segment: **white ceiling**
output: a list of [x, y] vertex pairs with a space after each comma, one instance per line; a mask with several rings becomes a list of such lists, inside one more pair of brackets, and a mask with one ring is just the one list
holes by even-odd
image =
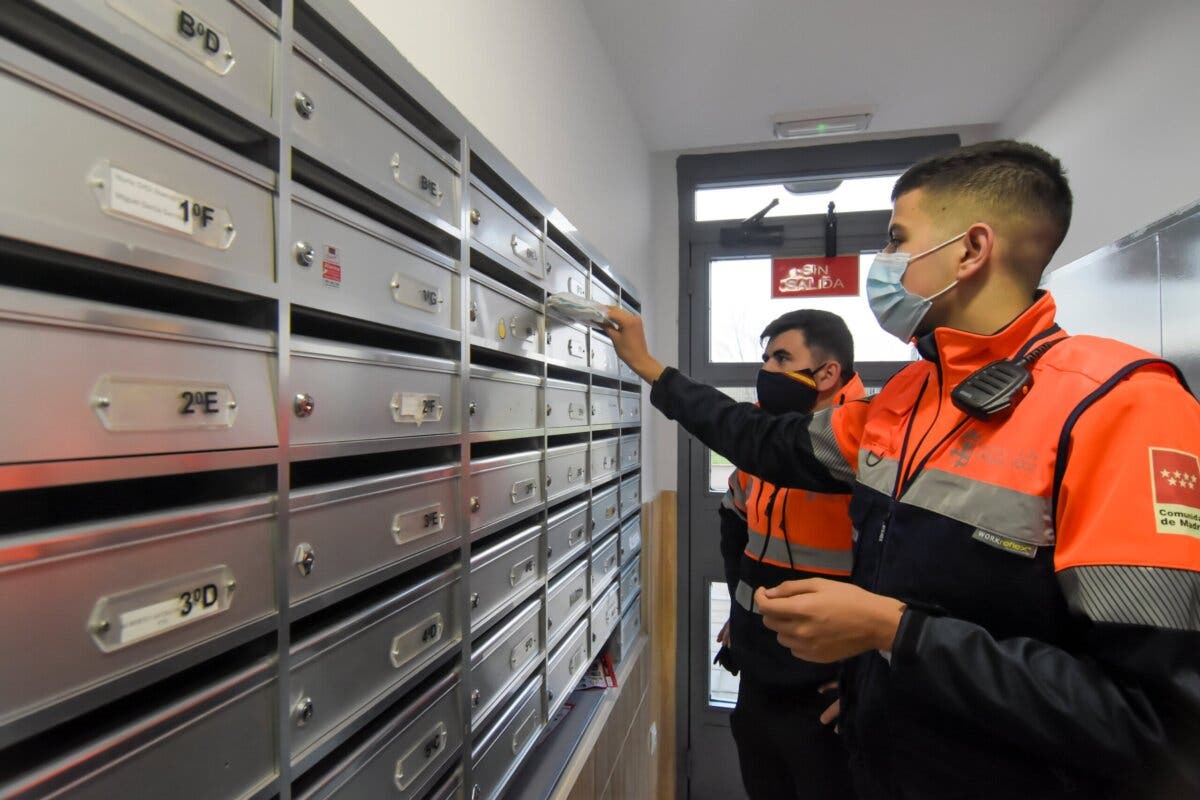
[[1000, 123], [1100, 0], [714, 0], [582, 0], [652, 151], [692, 149], [771, 141], [771, 116], [775, 113], [863, 105], [876, 107], [870, 133]]

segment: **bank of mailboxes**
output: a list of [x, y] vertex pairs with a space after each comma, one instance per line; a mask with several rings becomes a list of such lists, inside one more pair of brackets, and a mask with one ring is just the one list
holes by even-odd
[[[291, 52], [281, 52], [277, 11], [251, 0], [35, 0], [14, 6], [0, 36], [0, 97], [16, 116], [0, 129], [5, 184], [22, 188], [0, 197], [0, 404], [1, 499], [9, 502], [0, 548], [0, 759], [0, 795], [18, 797], [255, 797], [276, 794], [286, 774], [294, 797], [496, 798], [610, 636], [627, 646], [639, 633], [641, 572], [640, 385], [603, 333], [544, 313], [544, 293], [562, 292], [636, 309], [622, 283], [530, 211], [506, 178], [464, 169], [471, 142], [422, 112], [363, 55], [375, 35], [342, 0], [297, 4]], [[279, 140], [291, 148], [294, 180], [282, 185], [269, 152]], [[282, 57], [293, 95], [273, 105]]]

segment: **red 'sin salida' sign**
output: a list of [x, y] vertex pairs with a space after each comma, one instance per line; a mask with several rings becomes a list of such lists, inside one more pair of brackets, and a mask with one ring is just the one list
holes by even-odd
[[776, 298], [857, 296], [859, 292], [859, 257], [855, 255], [828, 257], [775, 257], [773, 261], [771, 296]]

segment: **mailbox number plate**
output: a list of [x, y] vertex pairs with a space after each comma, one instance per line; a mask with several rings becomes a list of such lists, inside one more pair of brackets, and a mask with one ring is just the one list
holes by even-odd
[[115, 432], [137, 432], [196, 429], [208, 430], [232, 428], [236, 419], [237, 407], [235, 396], [228, 385], [210, 382], [106, 375], [100, 378], [92, 390], [91, 403], [101, 423], [107, 430]]
[[108, 215], [142, 224], [184, 237], [202, 245], [220, 250], [227, 250], [234, 241], [236, 230], [230, 214], [227, 210], [189, 196], [107, 163], [103, 163], [93, 171], [90, 178], [100, 209]]
[[218, 565], [140, 588], [101, 597], [97, 601], [88, 622], [88, 628], [96, 645], [104, 652], [111, 652], [140, 641], [164, 634], [177, 628], [221, 613], [229, 609], [236, 584], [231, 570], [226, 565]]
[[225, 76], [231, 71], [236, 62], [230, 38], [226, 33], [213, 27], [208, 21], [173, 0], [108, 0], [109, 6], [163, 41], [175, 47], [219, 76]]

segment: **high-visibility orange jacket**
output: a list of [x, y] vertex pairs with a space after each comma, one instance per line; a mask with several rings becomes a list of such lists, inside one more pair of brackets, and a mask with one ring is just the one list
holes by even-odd
[[849, 661], [842, 676], [842, 717], [860, 798], [1200, 797], [1200, 407], [1173, 365], [1116, 341], [1080, 336], [1059, 342], [1032, 365], [1032, 387], [1008, 417], [984, 422], [969, 418], [951, 403], [950, 393], [964, 378], [995, 359], [1007, 359], [1065, 335], [1054, 323], [1054, 300], [1042, 293], [1025, 313], [990, 337], [941, 328], [917, 342], [923, 359], [906, 367], [873, 398], [812, 415], [771, 415], [667, 370], [652, 389], [651, 402], [740, 468], [782, 485], [830, 491], [852, 486], [851, 515], [856, 532], [852, 579], [857, 585], [908, 604], [890, 654], [871, 651]]
[[[761, 684], [810, 688], [818, 687], [836, 677], [837, 665], [809, 663], [795, 658], [788, 649], [779, 644], [775, 634], [763, 625], [761, 616], [753, 608], [753, 593], [759, 586], [776, 586], [785, 581], [819, 576], [844, 580], [850, 577], [852, 541], [848, 491], [832, 494], [780, 487], [735, 469], [721, 507], [721, 546], [731, 598], [730, 630], [733, 659], [740, 670]], [[835, 406], [860, 399], [866, 394], [859, 375], [853, 375], [834, 398]]]

